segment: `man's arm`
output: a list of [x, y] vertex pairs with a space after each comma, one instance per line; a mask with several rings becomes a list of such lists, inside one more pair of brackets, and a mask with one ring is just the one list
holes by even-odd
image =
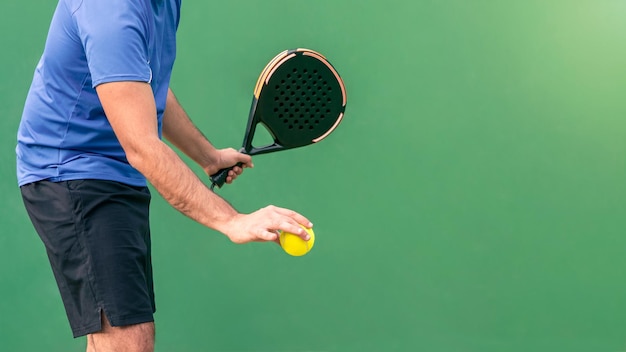
[[[169, 89], [166, 106], [163, 117], [163, 136], [180, 150], [201, 166], [208, 175], [212, 175], [218, 171], [223, 167], [229, 167], [235, 165], [239, 162], [243, 162], [243, 167], [253, 167], [252, 162], [249, 156], [238, 153], [232, 148], [217, 150], [197, 128], [190, 119], [178, 101], [171, 89]], [[242, 171], [241, 167], [236, 167], [229, 175], [227, 179], [227, 183], [231, 183]]]
[[144, 175], [147, 179], [170, 204], [184, 214], [202, 224], [225, 234], [235, 243], [243, 243], [257, 240], [266, 241], [276, 241], [277, 237], [276, 230], [286, 231], [298, 234], [306, 238], [306, 233], [298, 225], [310, 226], [310, 222], [303, 216], [291, 210], [270, 206], [251, 214], [240, 214], [224, 200], [208, 189], [186, 164], [178, 156], [170, 147], [159, 139], [154, 99], [150, 85], [140, 82], [112, 82], [95, 87], [108, 119], [127, 156], [129, 163]]

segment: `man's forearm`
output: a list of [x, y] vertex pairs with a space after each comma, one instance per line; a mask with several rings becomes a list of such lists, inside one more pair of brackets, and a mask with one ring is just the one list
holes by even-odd
[[215, 148], [207, 139], [196, 127], [190, 119], [176, 98], [171, 89], [169, 89], [166, 107], [163, 117], [163, 136], [171, 143], [197, 163], [203, 167], [205, 167], [211, 163], [215, 162]]
[[202, 182], [171, 148], [161, 141], [156, 140], [149, 146], [145, 146], [143, 154], [136, 155], [132, 163], [134, 167], [138, 169], [157, 190], [167, 202], [182, 213], [201, 224], [225, 233], [225, 227], [238, 213], [226, 201], [209, 190]]

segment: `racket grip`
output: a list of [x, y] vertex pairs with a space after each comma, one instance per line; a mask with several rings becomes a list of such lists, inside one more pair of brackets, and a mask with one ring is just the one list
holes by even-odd
[[[216, 185], [219, 189], [220, 188], [224, 185], [228, 176], [229, 171], [231, 171], [235, 166], [231, 166], [233, 167], [225, 168], [220, 170], [216, 173], [210, 176], [212, 183], [209, 189], [213, 190]], [[240, 167], [243, 166], [243, 163], [238, 163], [239, 164], [235, 165]]]

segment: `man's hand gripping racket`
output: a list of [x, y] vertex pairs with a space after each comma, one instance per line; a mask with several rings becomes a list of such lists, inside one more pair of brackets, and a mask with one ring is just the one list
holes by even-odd
[[[306, 49], [296, 49], [282, 52], [269, 62], [261, 74], [256, 85], [241, 152], [251, 156], [295, 148], [317, 143], [329, 135], [340, 123], [344, 115], [347, 99], [344, 83], [334, 67], [319, 53]], [[263, 124], [273, 139], [273, 143], [262, 147], [256, 147], [252, 145], [256, 128], [259, 123]], [[211, 189], [222, 186], [225, 182], [229, 172], [236, 166], [220, 170], [211, 176]]]

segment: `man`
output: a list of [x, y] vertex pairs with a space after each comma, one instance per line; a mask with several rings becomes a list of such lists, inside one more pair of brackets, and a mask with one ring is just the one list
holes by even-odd
[[[232, 149], [215, 149], [195, 127], [179, 104], [168, 85], [174, 61], [181, 0], [60, 0], [54, 13], [43, 54], [35, 72], [18, 132], [17, 157], [18, 181], [28, 213], [45, 246], [63, 301], [74, 337], [87, 335], [87, 351], [152, 351], [154, 347], [154, 306], [148, 216], [150, 196], [146, 180], [174, 207], [197, 222], [223, 233], [233, 242], [276, 241], [279, 230], [297, 233], [305, 240], [309, 237], [299, 226], [313, 226], [307, 218], [291, 210], [270, 206], [249, 214], [241, 214], [208, 189], [161, 138], [165, 138], [196, 162], [209, 174], [238, 163], [252, 168], [251, 158]], [[237, 167], [228, 174], [227, 183], [231, 183], [244, 169]]]

